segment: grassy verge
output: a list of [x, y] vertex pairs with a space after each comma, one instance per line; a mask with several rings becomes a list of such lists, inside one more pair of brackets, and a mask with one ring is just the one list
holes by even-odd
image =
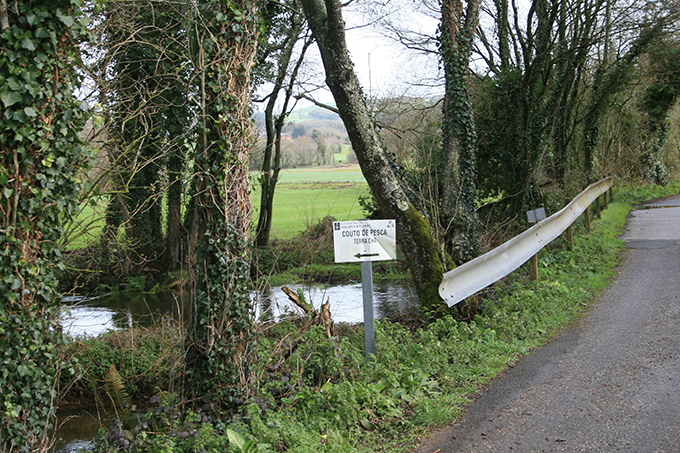
[[[177, 405], [164, 404], [135, 419], [145, 421], [130, 425], [126, 435], [133, 451], [163, 451], [162, 446], [172, 446], [172, 451], [187, 452], [207, 447], [225, 450], [236, 446], [227, 428], [240, 432], [256, 452], [256, 444], [266, 451], [306, 452], [413, 452], [419, 440], [431, 427], [453, 422], [480, 387], [522, 357], [580, 318], [612, 278], [624, 244], [616, 237], [621, 233], [631, 204], [680, 191], [679, 184], [672, 189], [618, 192], [615, 200], [587, 233], [581, 221], [575, 225], [574, 245], [570, 248], [564, 239], [557, 239], [539, 254], [540, 284], [531, 282], [523, 268], [488, 289], [480, 296], [480, 313], [470, 322], [461, 322], [448, 315], [438, 319], [382, 320], [376, 324], [376, 356], [368, 363], [363, 355], [363, 331], [361, 326], [337, 325], [333, 338], [327, 338], [323, 329], [307, 319], [290, 319], [274, 324], [259, 324], [258, 344], [252, 371], [254, 378], [252, 389], [227, 412], [204, 406], [194, 412], [188, 410], [178, 415]], [[98, 451], [110, 451], [103, 436], [98, 443]]]

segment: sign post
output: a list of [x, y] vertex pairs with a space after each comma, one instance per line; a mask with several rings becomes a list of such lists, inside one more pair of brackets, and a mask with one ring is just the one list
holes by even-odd
[[335, 263], [350, 262], [362, 262], [362, 287], [365, 337], [365, 351], [367, 358], [375, 354], [374, 303], [373, 302], [372, 261], [396, 260], [396, 220], [357, 220], [359, 221], [333, 222]]
[[371, 261], [362, 261], [361, 265], [362, 269], [362, 285], [363, 305], [365, 340], [365, 351], [366, 357], [370, 357], [371, 355], [375, 355], [375, 338], [374, 315], [374, 311], [372, 275], [372, 265]]

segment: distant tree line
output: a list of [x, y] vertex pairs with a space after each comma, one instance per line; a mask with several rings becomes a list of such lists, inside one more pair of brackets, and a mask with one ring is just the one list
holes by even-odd
[[[328, 166], [340, 163], [357, 163], [356, 158], [353, 153], [344, 129], [340, 131], [332, 127], [314, 127], [307, 122], [297, 123], [288, 123], [282, 130], [281, 143], [282, 149], [281, 168], [291, 168], [315, 166]], [[254, 147], [250, 159], [250, 170], [258, 170], [262, 168], [264, 143], [261, 139]], [[338, 156], [344, 152], [345, 156], [338, 160]]]

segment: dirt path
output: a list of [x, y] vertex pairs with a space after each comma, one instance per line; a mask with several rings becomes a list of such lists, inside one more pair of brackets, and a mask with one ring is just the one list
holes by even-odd
[[464, 418], [454, 425], [442, 428], [422, 443], [418, 453], [481, 452], [680, 452], [680, 196], [653, 204], [659, 209], [642, 209], [631, 212], [623, 238], [627, 246], [624, 263], [618, 268], [618, 276], [591, 311], [578, 326], [569, 329], [547, 345], [525, 358], [489, 386], [469, 408]]

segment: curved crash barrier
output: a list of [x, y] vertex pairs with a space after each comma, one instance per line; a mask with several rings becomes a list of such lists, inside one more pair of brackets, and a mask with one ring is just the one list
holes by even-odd
[[599, 209], [599, 197], [604, 194], [613, 186], [614, 178], [609, 177], [591, 185], [583, 191], [564, 208], [548, 218], [538, 223], [526, 231], [489, 252], [470, 261], [444, 274], [439, 290], [440, 295], [448, 305], [452, 306], [506, 276], [534, 257], [540, 250], [570, 227], [573, 222], [596, 200]]

